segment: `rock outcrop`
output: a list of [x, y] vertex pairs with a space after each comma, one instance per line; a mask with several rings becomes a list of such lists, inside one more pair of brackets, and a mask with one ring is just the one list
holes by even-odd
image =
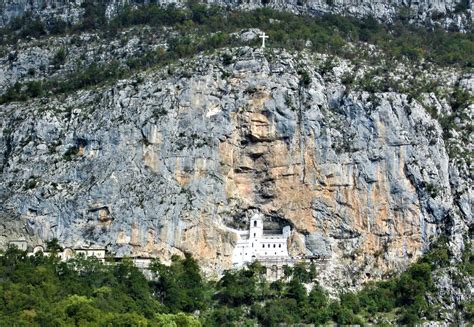
[[[389, 22], [396, 18], [400, 18], [407, 22], [430, 27], [439, 26], [443, 28], [465, 31], [471, 29], [474, 9], [472, 1], [468, 0], [418, 1], [408, 1], [404, 0], [388, 1], [384, 0], [372, 1], [365, 0], [357, 2], [346, 0], [256, 0], [242, 1], [212, 0], [205, 3], [244, 10], [249, 10], [264, 7], [293, 12], [298, 14], [302, 13], [316, 15], [323, 13], [333, 13], [349, 15], [358, 17], [373, 16], [385, 22]], [[14, 19], [28, 13], [46, 22], [52, 19], [60, 19], [69, 23], [75, 23], [83, 16], [85, 0], [66, 1], [52, 0], [0, 0], [0, 27], [6, 25]], [[144, 1], [126, 0], [109, 0], [101, 2], [108, 17], [113, 16], [119, 8], [126, 4], [140, 4]], [[180, 0], [145, 1], [156, 2], [164, 5], [173, 4], [179, 5], [185, 2]]]
[[[442, 231], [449, 234], [453, 249], [461, 249], [463, 236], [472, 224], [472, 180], [467, 166], [450, 159], [439, 123], [428, 114], [421, 102], [397, 92], [370, 93], [347, 87], [340, 79], [354, 69], [347, 61], [339, 60], [328, 70], [321, 70], [322, 56], [291, 54], [281, 49], [267, 52], [244, 47], [225, 51], [233, 59], [223, 61], [220, 53], [181, 61], [164, 69], [156, 69], [110, 85], [59, 96], [0, 106], [1, 206], [0, 244], [22, 236], [37, 244], [56, 236], [64, 246], [97, 245], [106, 246], [117, 255], [146, 255], [167, 259], [172, 255], [190, 251], [210, 275], [229, 267], [235, 238], [224, 226], [245, 226], [248, 212], [260, 211], [273, 226], [293, 225], [290, 251], [294, 256], [315, 255], [328, 259], [318, 267], [324, 285], [354, 287], [367, 280], [381, 277], [390, 271], [402, 269], [419, 257]], [[430, 93], [426, 100], [450, 110], [445, 101]], [[462, 85], [473, 85], [473, 76], [455, 76], [464, 81]]]

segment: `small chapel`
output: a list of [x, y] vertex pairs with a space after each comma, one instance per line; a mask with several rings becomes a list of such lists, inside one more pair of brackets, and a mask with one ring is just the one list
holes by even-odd
[[288, 252], [288, 242], [291, 232], [290, 226], [285, 226], [281, 233], [266, 233], [263, 224], [263, 215], [259, 213], [254, 214], [250, 220], [250, 226], [248, 231], [236, 231], [238, 238], [236, 245], [233, 252], [232, 261], [233, 267], [236, 268], [241, 267], [256, 260], [261, 261], [267, 261], [286, 260], [291, 259]]

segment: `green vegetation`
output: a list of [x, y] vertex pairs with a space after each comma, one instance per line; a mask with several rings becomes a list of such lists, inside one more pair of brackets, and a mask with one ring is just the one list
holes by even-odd
[[[264, 277], [266, 269], [256, 261], [246, 269], [225, 272], [219, 282], [203, 280], [198, 264], [188, 254], [185, 258], [173, 257], [171, 265], [167, 266], [155, 260], [149, 268], [153, 277], [149, 282], [128, 258], [119, 263], [102, 264], [96, 260], [80, 257], [63, 263], [55, 256], [45, 257], [41, 254], [32, 256], [13, 248], [0, 255], [0, 326], [61, 326], [65, 325], [90, 326], [248, 326], [258, 323], [264, 326], [273, 326], [283, 323], [291, 324], [304, 323], [322, 324], [332, 322], [340, 324], [363, 324], [373, 317], [387, 317], [394, 323], [413, 325], [425, 318], [436, 319], [437, 307], [427, 302], [427, 296], [435, 290], [433, 276], [434, 270], [450, 266], [446, 237], [442, 237], [433, 246], [430, 252], [400, 275], [385, 281], [367, 284], [359, 293], [342, 292], [338, 301], [331, 300], [317, 281], [316, 266], [302, 263], [292, 267], [285, 267], [283, 278], [269, 284]], [[474, 258], [468, 242], [462, 260], [458, 267], [463, 273], [473, 276]], [[47, 245], [49, 252], [61, 251], [58, 241], [52, 239]], [[467, 319], [473, 315], [473, 302], [463, 303]], [[308, 282], [315, 286], [308, 292], [305, 287]]]
[[[95, 260], [80, 258], [63, 263], [56, 257], [46, 257], [39, 255], [29, 257], [23, 252], [14, 249], [10, 249], [0, 257], [0, 326], [147, 326], [200, 326], [199, 321], [191, 315], [182, 313], [171, 314], [169, 308], [160, 303], [153, 295], [152, 286], [138, 269], [128, 259], [117, 265], [105, 265]], [[57, 242], [49, 242], [48, 249], [57, 249]]]
[[307, 71], [304, 70], [299, 72], [300, 76], [300, 85], [303, 87], [308, 87], [311, 83], [311, 78]]
[[462, 0], [458, 2], [455, 8], [454, 12], [457, 13], [463, 12], [467, 11], [470, 7], [470, 1], [468, 0]]
[[[65, 78], [55, 79], [36, 84], [13, 85], [0, 99], [0, 104], [15, 101], [21, 101], [49, 94], [64, 93], [129, 76], [137, 71], [158, 65], [165, 65], [184, 57], [188, 57], [200, 52], [217, 48], [237, 46], [242, 44], [230, 34], [246, 28], [262, 28], [270, 37], [269, 46], [294, 50], [300, 50], [309, 46], [310, 51], [333, 54], [348, 58], [362, 58], [368, 60], [380, 60], [407, 59], [414, 63], [423, 61], [441, 65], [454, 65], [469, 68], [474, 67], [474, 33], [458, 33], [439, 30], [429, 31], [404, 24], [400, 21], [390, 25], [383, 25], [370, 17], [359, 20], [342, 16], [328, 15], [320, 17], [299, 16], [267, 9], [261, 9], [248, 12], [230, 11], [215, 7], [208, 7], [191, 0], [185, 8], [163, 7], [153, 4], [142, 5], [137, 7], [125, 6], [113, 20], [107, 21], [105, 17], [105, 8], [100, 2], [89, 0], [84, 3], [85, 15], [78, 25], [72, 26], [56, 21], [47, 26], [28, 15], [13, 21], [11, 25], [0, 31], [0, 44], [12, 43], [20, 39], [32, 37], [38, 38], [49, 34], [78, 33], [85, 31], [97, 31], [105, 37], [112, 37], [125, 28], [138, 25], [146, 25], [156, 29], [171, 27], [178, 35], [168, 40], [170, 46], [166, 51], [158, 50], [142, 54], [124, 63], [115, 61], [102, 65], [79, 66], [75, 72]], [[64, 63], [67, 55], [65, 49], [60, 49], [53, 59], [53, 66], [58, 67]], [[381, 51], [382, 55], [374, 57], [361, 42], [373, 44]], [[380, 89], [381, 85], [371, 85], [378, 82], [371, 81], [364, 87]], [[224, 57], [224, 64], [231, 64], [231, 58]], [[303, 74], [303, 85], [308, 82]], [[352, 48], [349, 43], [361, 46]]]
[[6, 92], [0, 97], [0, 104], [9, 102], [14, 101], [26, 101], [27, 99], [42, 96], [44, 92], [43, 82], [39, 81], [31, 81], [23, 84], [15, 83], [12, 87], [8, 88]]
[[30, 12], [24, 15], [24, 16], [13, 19], [13, 20], [8, 27], [0, 29], [0, 40], [3, 43], [9, 42], [13, 42], [19, 39], [32, 38], [38, 38], [48, 34], [47, 28], [41, 21], [32, 17]]
[[188, 312], [193, 312], [205, 309], [205, 304], [208, 299], [208, 295], [206, 292], [206, 285], [200, 273], [200, 269], [195, 260], [192, 259], [190, 255], [186, 255], [185, 259], [183, 260], [176, 256], [172, 257], [172, 264], [169, 266], [164, 265], [157, 261], [151, 265], [151, 269], [156, 275], [156, 279], [150, 283], [156, 298], [166, 307], [169, 312], [176, 313], [181, 311]]
[[66, 62], [66, 55], [67, 57], [66, 49], [64, 48], [60, 48], [56, 53], [52, 61], [52, 63], [56, 69], [58, 68]]
[[106, 25], [106, 15], [105, 17], [106, 6], [105, 2], [101, 1], [89, 0], [85, 0], [81, 5], [84, 9], [85, 13], [81, 23], [73, 28], [83, 31], [91, 30], [101, 28]]
[[309, 40], [311, 44], [311, 51], [329, 53], [352, 57], [361, 49], [352, 50], [346, 46], [348, 42], [367, 42], [375, 45], [385, 53], [388, 58], [407, 58], [411, 60], [425, 59], [441, 65], [459, 65], [469, 67], [474, 67], [474, 34], [451, 33], [440, 30], [430, 31], [397, 22], [389, 26], [378, 23], [374, 18], [370, 17], [361, 20], [341, 16], [329, 15], [319, 17], [299, 16], [267, 9], [262, 9], [249, 12], [229, 11], [220, 8], [203, 6], [194, 1], [189, 1], [187, 8], [179, 9], [172, 7], [164, 8], [154, 5], [139, 6], [136, 10], [126, 6], [119, 16], [108, 24], [115, 29], [136, 25], [146, 24], [154, 27], [169, 26], [175, 27], [180, 31], [194, 31], [198, 34], [219, 32], [230, 33], [246, 28], [252, 28], [257, 27], [266, 31], [270, 36], [270, 46], [292, 49], [302, 49]]

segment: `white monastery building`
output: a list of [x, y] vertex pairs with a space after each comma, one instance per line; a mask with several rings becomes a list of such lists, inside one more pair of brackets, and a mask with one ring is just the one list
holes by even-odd
[[268, 234], [264, 233], [262, 214], [258, 213], [253, 215], [250, 221], [250, 227], [248, 231], [233, 230], [238, 236], [238, 240], [233, 252], [232, 259], [233, 267], [237, 268], [256, 260], [261, 261], [274, 261], [291, 259], [288, 252], [288, 239], [291, 233], [291, 229], [289, 226], [284, 227], [281, 234]]

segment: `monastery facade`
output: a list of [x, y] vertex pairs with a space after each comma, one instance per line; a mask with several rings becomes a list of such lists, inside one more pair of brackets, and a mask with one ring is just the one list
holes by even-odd
[[233, 251], [232, 262], [234, 268], [238, 268], [257, 260], [262, 262], [269, 261], [277, 262], [291, 260], [288, 251], [288, 239], [291, 233], [291, 228], [288, 226], [284, 227], [281, 234], [265, 233], [263, 226], [263, 215], [259, 213], [253, 215], [250, 221], [250, 227], [248, 231], [233, 230], [238, 236], [237, 243]]

